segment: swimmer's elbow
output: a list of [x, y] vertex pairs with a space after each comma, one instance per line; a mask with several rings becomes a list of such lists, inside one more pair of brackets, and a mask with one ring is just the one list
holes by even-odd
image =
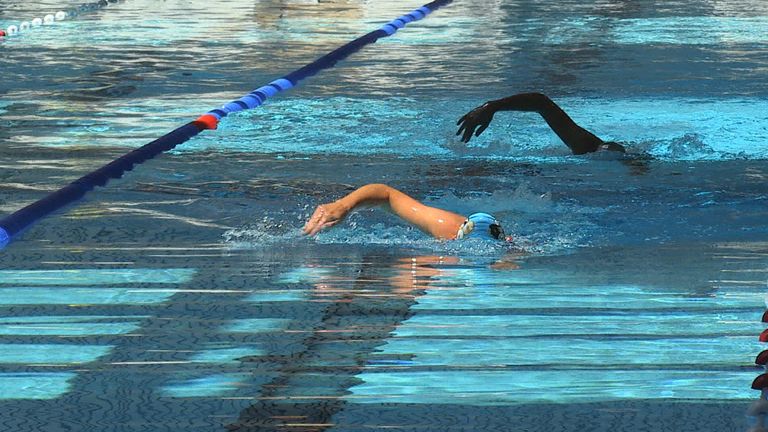
[[525, 96], [528, 102], [528, 105], [536, 111], [540, 113], [547, 110], [555, 104], [549, 97], [542, 93], [538, 92], [533, 92], [529, 93], [526, 93]]

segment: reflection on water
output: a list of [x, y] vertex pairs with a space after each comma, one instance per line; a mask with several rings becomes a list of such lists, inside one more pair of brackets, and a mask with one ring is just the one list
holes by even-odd
[[[244, 410], [236, 423], [228, 426], [231, 430], [281, 430], [292, 427], [309, 427], [313, 430], [325, 430], [334, 426], [333, 416], [345, 408], [350, 387], [361, 382], [357, 377], [365, 368], [365, 359], [381, 345], [398, 326], [411, 315], [410, 308], [426, 287], [430, 278], [440, 271], [424, 265], [447, 261], [440, 257], [399, 258], [390, 263], [386, 256], [363, 256], [355, 278], [329, 272], [309, 270], [305, 275], [306, 281], [312, 284], [311, 298], [322, 304], [322, 316], [309, 328], [305, 325], [287, 331], [294, 331], [303, 335], [298, 349], [280, 358], [272, 356], [241, 359], [247, 362], [271, 361], [280, 364], [276, 377], [262, 386], [257, 403]], [[391, 265], [396, 274], [382, 279], [380, 273]]]

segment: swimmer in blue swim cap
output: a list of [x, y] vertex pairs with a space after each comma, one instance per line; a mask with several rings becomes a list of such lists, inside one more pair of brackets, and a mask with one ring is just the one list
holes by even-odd
[[428, 206], [400, 191], [384, 184], [368, 184], [357, 189], [339, 200], [318, 206], [304, 226], [303, 231], [305, 235], [314, 235], [324, 229], [332, 227], [342, 221], [346, 215], [359, 206], [370, 205], [385, 205], [399, 217], [438, 239], [449, 240], [472, 238], [495, 240], [508, 240], [498, 220], [488, 213], [475, 213], [467, 217], [445, 210]]
[[567, 113], [548, 97], [540, 93], [522, 93], [500, 99], [489, 101], [478, 107], [461, 117], [457, 123], [459, 127], [456, 135], [461, 135], [461, 140], [467, 144], [473, 136], [478, 136], [486, 130], [491, 122], [495, 113], [499, 111], [516, 111], [535, 112], [541, 115], [550, 127], [571, 150], [575, 154], [583, 154], [602, 151], [626, 152], [624, 146], [615, 142], [606, 142], [574, 122]]

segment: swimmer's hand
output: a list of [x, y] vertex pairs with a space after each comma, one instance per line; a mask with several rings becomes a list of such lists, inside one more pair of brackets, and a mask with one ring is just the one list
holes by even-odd
[[489, 103], [485, 103], [466, 114], [459, 119], [457, 123], [459, 127], [456, 135], [462, 135], [461, 141], [467, 144], [473, 135], [478, 136], [485, 131], [491, 122], [496, 111], [495, 107]]
[[303, 233], [306, 235], [314, 236], [322, 230], [333, 226], [342, 221], [349, 212], [350, 208], [346, 206], [339, 201], [335, 201], [335, 202], [319, 205], [316, 209], [303, 228]]

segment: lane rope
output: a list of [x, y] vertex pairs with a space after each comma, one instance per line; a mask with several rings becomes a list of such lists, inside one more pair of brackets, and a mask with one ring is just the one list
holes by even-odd
[[296, 86], [300, 81], [334, 65], [369, 44], [374, 43], [381, 38], [391, 36], [409, 23], [423, 19], [432, 12], [452, 2], [454, 0], [436, 0], [410, 12], [385, 24], [381, 27], [342, 46], [307, 65], [252, 91], [244, 96], [212, 110], [192, 121], [157, 139], [118, 158], [104, 166], [76, 180], [55, 192], [7, 216], [0, 220], [0, 249], [2, 249], [20, 233], [37, 221], [55, 211], [82, 198], [87, 192], [98, 186], [104, 186], [111, 178], [119, 178], [135, 166], [183, 143], [207, 129], [216, 129], [220, 120], [232, 113], [260, 106], [270, 97]]
[[17, 24], [12, 24], [4, 29], [0, 27], [0, 41], [4, 37], [9, 37], [16, 36], [31, 30], [37, 27], [51, 25], [57, 22], [106, 7], [110, 4], [116, 3], [120, 0], [100, 0], [94, 3], [82, 4], [76, 7], [59, 11], [55, 13], [47, 14], [42, 17], [36, 17], [28, 21], [22, 21]]

